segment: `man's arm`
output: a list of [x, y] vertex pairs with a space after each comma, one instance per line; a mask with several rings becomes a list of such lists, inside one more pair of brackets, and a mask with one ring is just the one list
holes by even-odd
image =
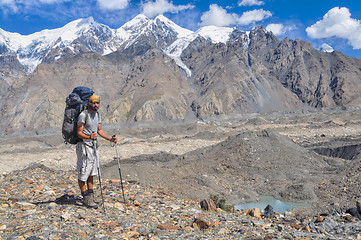
[[113, 137], [110, 137], [102, 130], [101, 125], [99, 122], [98, 127], [98, 134], [103, 138], [109, 141], [117, 143], [115, 142], [117, 142], [117, 138]]
[[96, 133], [92, 133], [91, 135], [87, 135], [83, 133], [84, 127], [84, 123], [80, 122], [78, 122], [77, 127], [77, 134], [79, 138], [84, 139], [96, 139]]

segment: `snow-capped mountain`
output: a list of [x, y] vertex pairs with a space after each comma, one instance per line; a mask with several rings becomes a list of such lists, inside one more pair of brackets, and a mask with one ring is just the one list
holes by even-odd
[[108, 105], [102, 109], [105, 123], [117, 123], [151, 121], [157, 122], [223, 116], [235, 116], [252, 113], [286, 112], [312, 108], [330, 108], [342, 106], [357, 106], [361, 103], [360, 60], [348, 57], [337, 51], [322, 53], [306, 41], [286, 39], [281, 40], [260, 25], [247, 32], [230, 28], [206, 27], [193, 31], [182, 28], [163, 16], [150, 19], [141, 14], [117, 29], [112, 29], [89, 18], [76, 20], [59, 29], [47, 30], [25, 36], [0, 30], [0, 128], [5, 129], [5, 133], [42, 129], [60, 126], [66, 97], [75, 86], [88, 86], [94, 89]]
[[34, 70], [37, 65], [41, 63], [45, 59], [55, 61], [63, 56], [66, 48], [75, 54], [85, 48], [89, 51], [93, 51], [102, 54], [107, 54], [116, 50], [117, 46], [114, 40], [116, 36], [113, 30], [102, 24], [95, 22], [93, 18], [80, 19], [72, 22], [59, 29], [46, 30], [28, 35], [21, 35], [17, 33], [10, 33], [0, 29], [0, 44], [3, 50], [2, 53], [7, 52], [15, 53], [21, 63], [28, 66], [30, 72]]
[[210, 26], [206, 26], [201, 28], [196, 32], [199, 34], [199, 35], [211, 40], [214, 43], [220, 43], [218, 42], [226, 43], [229, 39], [230, 34], [235, 30], [235, 28], [223, 27]]
[[190, 42], [194, 41], [199, 35], [209, 40], [213, 43], [226, 43], [230, 39], [230, 35], [235, 29], [226, 27], [206, 26], [201, 28], [195, 32], [184, 32], [189, 34], [184, 34], [176, 40], [169, 46], [165, 49], [165, 53], [169, 56], [173, 58], [176, 62], [186, 73], [188, 77], [192, 74], [190, 69], [183, 63], [180, 57], [184, 49], [188, 46]]
[[210, 27], [202, 28], [195, 32], [182, 28], [167, 18], [161, 15], [156, 17], [154, 20], [148, 18], [141, 14], [117, 29], [112, 29], [106, 25], [95, 22], [93, 18], [79, 19], [69, 23], [63, 27], [58, 29], [46, 30], [28, 35], [21, 35], [17, 33], [11, 33], [0, 29], [0, 54], [11, 53], [16, 54], [19, 62], [27, 67], [30, 74], [41, 62], [54, 62], [63, 57], [73, 56], [81, 52], [95, 52], [102, 55], [106, 55], [118, 50], [122, 50], [139, 45], [149, 44], [151, 46], [162, 50], [167, 54], [176, 60], [176, 62], [190, 74], [179, 58], [181, 53], [188, 45], [192, 41], [198, 36], [202, 36], [214, 42], [226, 42], [233, 29], [229, 28]]
[[329, 45], [325, 43], [324, 43], [320, 46], [319, 50], [323, 52], [329, 52], [330, 53], [334, 51], [334, 49]]

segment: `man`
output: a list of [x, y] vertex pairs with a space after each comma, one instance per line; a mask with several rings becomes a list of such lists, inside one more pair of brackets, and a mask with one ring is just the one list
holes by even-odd
[[78, 137], [83, 140], [78, 142], [76, 147], [77, 157], [78, 184], [82, 194], [83, 198], [83, 204], [88, 207], [92, 208], [96, 208], [98, 207], [94, 200], [93, 181], [94, 177], [98, 175], [97, 169], [99, 162], [99, 158], [97, 148], [97, 141], [96, 132], [103, 138], [109, 141], [117, 143], [117, 139], [114, 137], [110, 137], [106, 134], [104, 132], [101, 127], [101, 119], [100, 115], [98, 111], [100, 102], [100, 97], [96, 95], [92, 95], [88, 100], [87, 105], [87, 109], [82, 112], [78, 117], [77, 132]]

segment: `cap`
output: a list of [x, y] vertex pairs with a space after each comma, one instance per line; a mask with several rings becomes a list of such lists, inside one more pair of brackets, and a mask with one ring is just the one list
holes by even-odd
[[88, 101], [91, 103], [96, 102], [100, 102], [100, 97], [96, 95], [91, 95], [93, 96], [90, 96]]

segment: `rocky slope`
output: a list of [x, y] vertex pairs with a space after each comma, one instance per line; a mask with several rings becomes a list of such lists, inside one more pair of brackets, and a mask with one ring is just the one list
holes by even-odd
[[[171, 192], [190, 197], [194, 199], [206, 198], [210, 195], [222, 195], [230, 204], [236, 204], [240, 202], [253, 202], [257, 200], [259, 195], [273, 196], [278, 199], [289, 202], [295, 202], [313, 204], [306, 212], [311, 213], [329, 213], [340, 208], [345, 208], [361, 193], [357, 187], [358, 178], [357, 174], [360, 161], [359, 157], [349, 160], [335, 159], [316, 154], [314, 151], [301, 147], [290, 139], [268, 130], [238, 133], [217, 144], [180, 155], [175, 155], [164, 153], [137, 156], [122, 161], [122, 166], [126, 171], [129, 179], [146, 184], [161, 186], [171, 190]], [[119, 175], [116, 161], [107, 164], [104, 169], [104, 177], [112, 179]], [[338, 203], [338, 207], [332, 205], [336, 202]], [[349, 178], [343, 178], [339, 176], [346, 176]], [[346, 187], [347, 191], [342, 187]]]
[[360, 60], [348, 57], [339, 52], [335, 51], [331, 53], [321, 52], [314, 49], [311, 44], [303, 41], [284, 39], [278, 45], [267, 52], [261, 60], [269, 69], [271, 74], [275, 76], [286, 88], [291, 90], [303, 102], [313, 107], [319, 108], [340, 106], [357, 105], [360, 103], [360, 97], [358, 93], [359, 84], [360, 80], [357, 76], [360, 70]]
[[[215, 211], [202, 210], [198, 202], [187, 199], [180, 198], [168, 192], [164, 188], [147, 187], [134, 183], [124, 182], [126, 204], [122, 199], [122, 193], [119, 187], [119, 181], [111, 180], [104, 182], [104, 194], [105, 205], [95, 209], [87, 209], [82, 206], [82, 200], [76, 193], [76, 181], [72, 172], [60, 172], [40, 166], [34, 166], [24, 171], [12, 173], [0, 182], [1, 197], [0, 202], [0, 238], [5, 239], [38, 239], [42, 238], [57, 239], [87, 239], [91, 238], [104, 239], [199, 239], [240, 239], [270, 239], [274, 238], [285, 239], [315, 238], [320, 239], [339, 239], [350, 238], [355, 239], [359, 237], [357, 230], [360, 226], [360, 221], [348, 214], [340, 216], [310, 216], [290, 213], [269, 215], [259, 209], [252, 209], [241, 211], [228, 212], [219, 208]], [[103, 199], [97, 193], [96, 200]]]
[[193, 73], [189, 80], [197, 94], [197, 98], [193, 101], [191, 106], [196, 115], [201, 118], [218, 115], [226, 115], [252, 113], [258, 112], [267, 113], [278, 111], [294, 111], [298, 109], [307, 108], [292, 92], [285, 89], [275, 77], [268, 73], [264, 65], [252, 55], [248, 53], [241, 47], [233, 43], [227, 44], [212, 44], [202, 38], [198, 38], [189, 45], [182, 54], [182, 59]]
[[[82, 206], [82, 199], [76, 194], [77, 188], [73, 172], [61, 172], [46, 168], [40, 165], [10, 174], [0, 181], [0, 238], [5, 239], [87, 239], [91, 238], [102, 239], [222, 239], [271, 239], [275, 238], [282, 239], [355, 239], [359, 238], [360, 221], [348, 214], [337, 216], [309, 216], [301, 214], [288, 213], [267, 215], [265, 211], [256, 208], [242, 211], [227, 212], [219, 208], [215, 211], [205, 211], [200, 208], [199, 202], [177, 197], [163, 188], [147, 187], [134, 183], [124, 182], [126, 203], [123, 202], [122, 193], [119, 187], [119, 181], [113, 180], [103, 182], [105, 204], [97, 209], [88, 209]], [[99, 201], [102, 197], [97, 193], [95, 198]]]

